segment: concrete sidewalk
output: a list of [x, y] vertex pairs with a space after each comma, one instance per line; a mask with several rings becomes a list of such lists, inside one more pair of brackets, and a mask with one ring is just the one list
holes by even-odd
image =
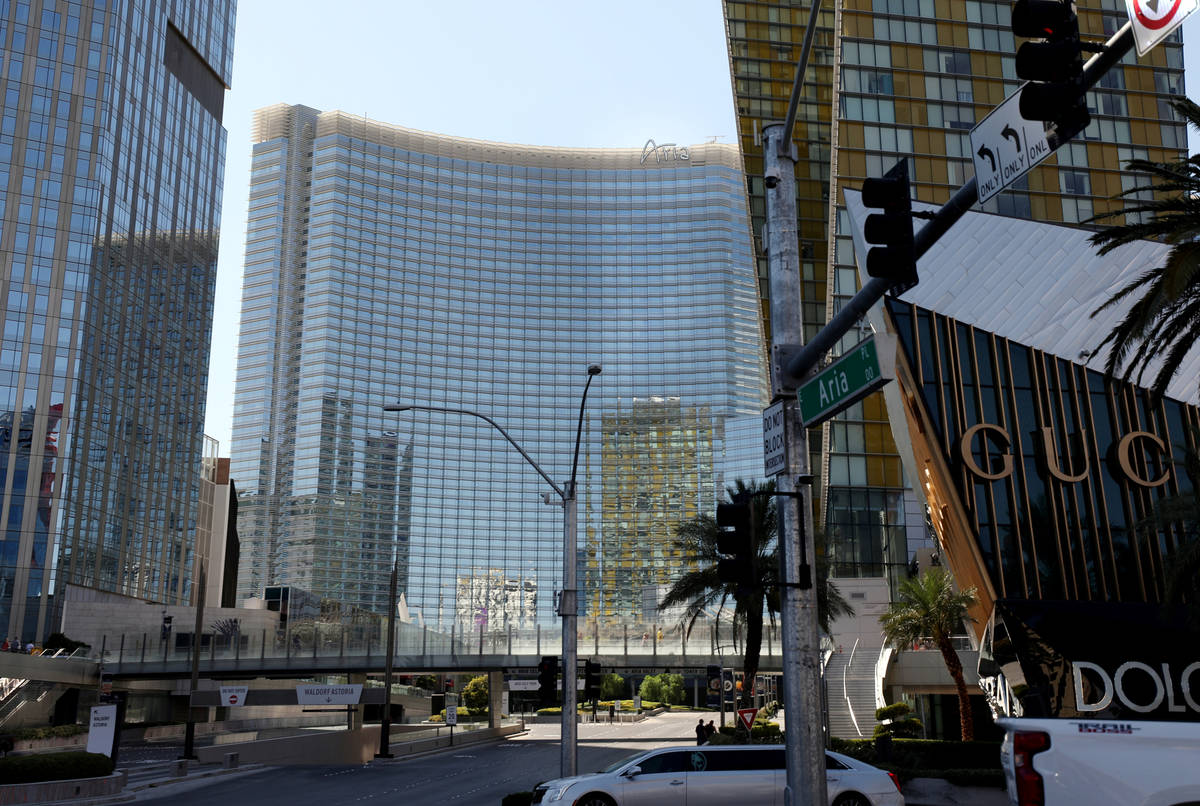
[[956, 786], [943, 779], [929, 778], [914, 778], [903, 784], [902, 791], [906, 806], [1011, 806], [1006, 790], [988, 787], [966, 787]]

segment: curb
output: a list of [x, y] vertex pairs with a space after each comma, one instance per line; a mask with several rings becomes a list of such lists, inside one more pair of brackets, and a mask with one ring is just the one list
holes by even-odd
[[249, 764], [235, 769], [222, 769], [206, 770], [185, 776], [178, 776], [148, 781], [132, 786], [128, 786], [120, 793], [115, 795], [84, 799], [73, 798], [55, 801], [40, 801], [28, 806], [56, 806], [68, 804], [72, 806], [104, 806], [108, 804], [124, 803], [136, 800], [139, 793], [151, 789], [185, 782], [246, 772], [256, 772], [268, 766], [261, 764]]

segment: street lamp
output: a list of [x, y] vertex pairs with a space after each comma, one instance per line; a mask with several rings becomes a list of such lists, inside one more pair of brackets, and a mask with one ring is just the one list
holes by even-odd
[[578, 659], [577, 644], [577, 580], [576, 487], [577, 469], [587, 394], [593, 379], [603, 371], [600, 364], [592, 364], [587, 367], [588, 378], [582, 394], [570, 478], [563, 487], [556, 483], [496, 421], [484, 414], [467, 409], [413, 404], [393, 404], [383, 406], [384, 412], [424, 411], [473, 416], [487, 422], [503, 435], [508, 441], [551, 487], [561, 500], [564, 511], [563, 557], [563, 587], [558, 610], [562, 621], [563, 689], [560, 772], [563, 778], [577, 774], [577, 750], [578, 740], [576, 675]]

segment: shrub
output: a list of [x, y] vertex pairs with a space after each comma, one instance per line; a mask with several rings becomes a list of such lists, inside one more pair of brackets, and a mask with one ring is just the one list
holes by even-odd
[[736, 742], [734, 737], [728, 734], [718, 731], [710, 736], [707, 741], [708, 744], [713, 745], [724, 745], [735, 744]]
[[606, 700], [615, 700], [624, 698], [628, 692], [625, 679], [620, 675], [613, 673], [607, 673], [602, 677], [600, 687], [600, 698]]
[[7, 757], [0, 760], [0, 784], [12, 784], [75, 779], [107, 776], [112, 773], [114, 765], [111, 759], [105, 755], [82, 752], [61, 752]]
[[69, 653], [81, 648], [90, 648], [89, 644], [71, 639], [60, 632], [56, 632], [50, 634], [42, 644], [43, 650], [49, 650], [52, 652], [59, 649], [64, 649]]
[[432, 722], [440, 723], [444, 721], [444, 716], [441, 714], [434, 714], [429, 717], [429, 721]]
[[894, 719], [906, 716], [911, 713], [911, 707], [906, 703], [902, 702], [899, 702], [876, 709], [875, 714], [876, 720], [881, 722], [885, 720]]
[[[639, 688], [639, 693], [643, 701], [656, 701], [668, 704], [683, 704], [686, 700], [686, 693], [684, 689], [682, 675], [665, 673], [658, 675], [650, 675], [643, 679]], [[644, 702], [644, 708], [650, 706]]]
[[751, 730], [751, 740], [757, 743], [774, 744], [782, 743], [782, 735], [778, 723], [772, 722], [767, 722], [763, 723], [756, 723]]
[[[1001, 769], [999, 742], [967, 742], [900, 738], [893, 741], [891, 763], [898, 768], [910, 769], [923, 776], [928, 771], [939, 771], [957, 769]], [[831, 742], [831, 749], [877, 766], [879, 760], [872, 740], [846, 740], [834, 738]]]
[[489, 706], [489, 692], [487, 675], [479, 675], [471, 679], [464, 687], [462, 691], [462, 699], [465, 705], [473, 711], [480, 710], [486, 712]]
[[881, 722], [874, 727], [873, 737], [890, 736], [898, 738], [919, 738], [923, 732], [923, 725], [919, 719], [911, 716], [911, 708], [907, 703], [900, 702], [877, 709], [875, 713], [876, 719]]
[[53, 738], [74, 736], [87, 732], [87, 728], [81, 725], [70, 724], [69, 725], [30, 727], [17, 729], [10, 734], [14, 740], [39, 740]]
[[517, 792], [506, 795], [501, 802], [501, 806], [530, 806], [532, 803], [533, 791], [526, 791], [524, 792]]

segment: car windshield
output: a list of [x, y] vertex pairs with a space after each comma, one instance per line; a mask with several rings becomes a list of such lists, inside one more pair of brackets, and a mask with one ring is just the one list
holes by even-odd
[[628, 763], [645, 755], [645, 750], [631, 755], [626, 756], [598, 771], [598, 773], [610, 773], [615, 771]]

